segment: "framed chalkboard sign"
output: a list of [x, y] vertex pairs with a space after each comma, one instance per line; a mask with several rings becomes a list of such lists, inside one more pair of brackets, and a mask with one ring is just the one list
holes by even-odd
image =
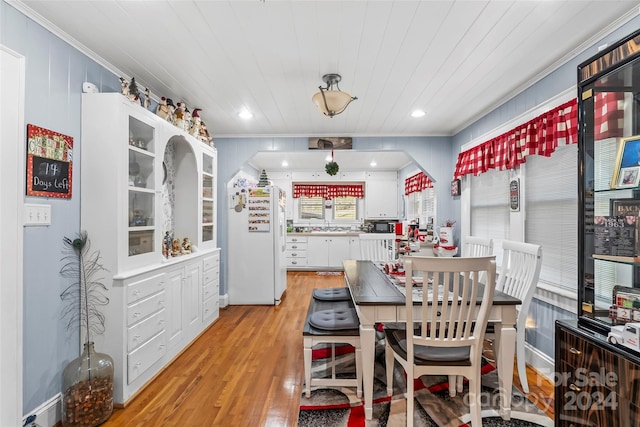
[[72, 192], [72, 175], [73, 141], [72, 137], [29, 124], [27, 128], [27, 195], [41, 197], [71, 198]]

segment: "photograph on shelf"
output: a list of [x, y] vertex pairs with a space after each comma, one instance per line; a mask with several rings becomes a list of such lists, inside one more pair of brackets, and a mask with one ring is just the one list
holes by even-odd
[[617, 322], [622, 322], [622, 323], [631, 321], [636, 322], [640, 321], [640, 290], [636, 288], [630, 288], [618, 285], [613, 287], [613, 298], [612, 305], [609, 310], [609, 318]]
[[638, 186], [638, 182], [640, 177], [640, 135], [624, 138], [619, 141], [613, 176], [611, 182], [611, 188], [625, 188]]

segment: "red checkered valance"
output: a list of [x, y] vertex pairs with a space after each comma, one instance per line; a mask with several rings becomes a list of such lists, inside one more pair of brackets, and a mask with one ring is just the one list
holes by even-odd
[[573, 99], [511, 130], [491, 139], [468, 150], [459, 153], [454, 174], [454, 180], [469, 173], [476, 176], [491, 169], [513, 169], [518, 165], [526, 162], [526, 156], [537, 154], [549, 157], [559, 145], [576, 144], [578, 139], [577, 112], [577, 100]]
[[362, 184], [346, 185], [323, 185], [301, 184], [293, 184], [293, 198], [298, 198], [303, 196], [308, 197], [322, 197], [327, 200], [328, 200], [338, 197], [347, 197], [349, 196], [359, 198], [364, 198], [364, 188]]
[[405, 179], [405, 196], [415, 192], [419, 192], [427, 188], [433, 188], [433, 183], [429, 177], [423, 172], [421, 172]]
[[599, 92], [594, 95], [594, 139], [600, 140], [612, 137], [623, 137], [624, 111], [624, 93], [620, 92]]

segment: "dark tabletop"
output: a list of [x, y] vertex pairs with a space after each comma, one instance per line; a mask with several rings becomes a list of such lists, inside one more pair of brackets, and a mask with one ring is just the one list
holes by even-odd
[[[364, 261], [348, 260], [343, 262], [344, 268], [345, 278], [355, 303], [359, 305], [405, 305], [405, 296], [399, 291], [391, 280], [380, 268], [370, 261]], [[516, 305], [521, 304], [521, 300], [496, 290], [494, 296], [494, 305]]]

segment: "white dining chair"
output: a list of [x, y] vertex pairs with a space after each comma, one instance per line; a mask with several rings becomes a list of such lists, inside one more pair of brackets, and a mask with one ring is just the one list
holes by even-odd
[[[414, 404], [414, 380], [423, 375], [456, 375], [469, 378], [469, 391], [468, 398], [472, 426], [482, 426], [481, 405], [481, 367], [483, 340], [495, 289], [493, 286], [481, 286], [477, 276], [484, 272], [489, 281], [495, 280], [495, 257], [409, 257], [403, 259], [406, 277], [422, 276], [425, 280], [423, 293], [415, 295], [407, 289], [405, 304], [405, 315], [407, 319], [414, 319], [413, 325], [409, 322], [406, 328], [394, 329], [385, 329], [385, 361], [387, 377], [387, 394], [393, 394], [393, 382], [394, 360], [398, 361], [406, 373], [407, 427], [413, 426]], [[427, 278], [432, 278], [432, 283], [427, 292]]]
[[387, 233], [365, 233], [359, 234], [360, 252], [360, 260], [379, 261], [391, 261], [396, 259], [395, 252], [395, 235]]
[[493, 254], [493, 239], [489, 238], [485, 238], [476, 236], [467, 236], [462, 239], [463, 243], [462, 256], [464, 257], [468, 257], [489, 256]]
[[[521, 300], [522, 304], [517, 307], [518, 312], [516, 324], [516, 350], [518, 373], [522, 388], [525, 393], [530, 393], [526, 374], [525, 351], [525, 338], [526, 322], [531, 302], [538, 282], [542, 261], [542, 249], [540, 245], [528, 243], [505, 240], [502, 243], [503, 254], [496, 285], [496, 289]], [[499, 352], [495, 351], [499, 346], [499, 341], [492, 324], [489, 324], [485, 337], [493, 340], [495, 357], [497, 358]]]

